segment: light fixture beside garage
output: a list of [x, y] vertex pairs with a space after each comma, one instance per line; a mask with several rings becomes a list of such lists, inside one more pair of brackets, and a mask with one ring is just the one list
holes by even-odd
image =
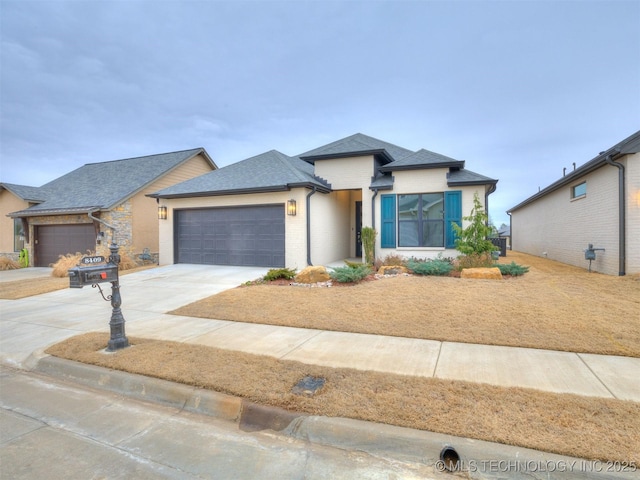
[[296, 215], [297, 211], [296, 201], [293, 199], [291, 199], [287, 201], [287, 215], [294, 216]]
[[161, 220], [166, 220], [167, 218], [167, 207], [163, 205], [158, 207], [158, 219]]

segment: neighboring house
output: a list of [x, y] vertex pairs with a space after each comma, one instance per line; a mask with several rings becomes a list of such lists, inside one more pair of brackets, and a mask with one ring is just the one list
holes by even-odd
[[485, 208], [489, 194], [495, 190], [498, 181], [465, 169], [465, 162], [425, 150], [412, 151], [362, 134], [356, 134], [294, 157], [273, 150], [151, 194], [168, 210], [168, 219], [160, 222], [160, 264], [183, 263], [301, 268], [363, 256], [360, 235], [363, 226], [374, 227], [378, 233], [376, 240], [376, 257], [382, 258], [391, 253], [422, 258], [455, 255], [452, 223], [461, 224], [463, 216], [470, 213], [476, 192]]
[[121, 252], [135, 257], [146, 249], [157, 256], [158, 248], [158, 213], [157, 202], [146, 195], [217, 168], [205, 150], [198, 148], [183, 151], [105, 162], [87, 164], [40, 187], [30, 187], [1, 183], [0, 188], [0, 214], [2, 218], [1, 255], [16, 257], [20, 249], [27, 248], [32, 266], [47, 266], [57, 261], [60, 255], [79, 252], [95, 251], [98, 243], [108, 244], [113, 240], [110, 225], [116, 229], [115, 240], [121, 248]]
[[[581, 166], [565, 174], [562, 178], [509, 210], [511, 217], [512, 246], [515, 250], [577, 266], [612, 275], [640, 274], [640, 153], [640, 130]], [[603, 249], [595, 251], [596, 259], [590, 262], [584, 257], [590, 243], [594, 248]]]
[[0, 183], [0, 256], [4, 256], [16, 261], [18, 260], [20, 251], [25, 247], [25, 240], [24, 225], [21, 219], [15, 219], [8, 216], [11, 212], [26, 209], [35, 204], [41, 203], [44, 199], [38, 187], [34, 187], [4, 183]]

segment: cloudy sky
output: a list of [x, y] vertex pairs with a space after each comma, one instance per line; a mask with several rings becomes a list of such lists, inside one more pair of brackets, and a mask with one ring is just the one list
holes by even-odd
[[0, 83], [0, 182], [38, 186], [85, 164], [204, 146], [219, 167], [274, 149], [292, 156], [358, 132], [414, 150], [424, 148], [465, 161], [468, 169], [501, 180], [489, 203], [493, 223], [509, 222], [505, 211], [562, 176], [562, 168], [580, 165], [640, 129], [640, 1], [624, 1], [456, 1], [319, 1], [25, 0], [0, 0], [1, 43]]

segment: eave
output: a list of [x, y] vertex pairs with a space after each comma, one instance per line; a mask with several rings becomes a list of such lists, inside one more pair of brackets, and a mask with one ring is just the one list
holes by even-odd
[[390, 156], [386, 150], [382, 149], [374, 149], [372, 150], [367, 150], [351, 152], [346, 152], [326, 154], [321, 155], [303, 156], [299, 157], [300, 159], [309, 163], [314, 164], [316, 160], [324, 160], [344, 158], [367, 156], [370, 155], [380, 158], [384, 164], [390, 163], [395, 160]]

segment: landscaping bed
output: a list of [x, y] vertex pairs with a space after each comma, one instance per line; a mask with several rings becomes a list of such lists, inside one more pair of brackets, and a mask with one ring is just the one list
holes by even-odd
[[566, 351], [640, 357], [640, 282], [638, 276], [615, 277], [589, 272], [583, 269], [516, 252], [510, 252], [501, 262], [527, 265], [531, 269], [526, 275], [496, 280], [484, 280], [434, 276], [401, 275], [370, 280], [342, 288], [301, 288], [289, 286], [290, 281], [267, 282], [226, 291], [170, 312], [179, 315], [316, 329], [375, 334], [456, 342], [525, 347]]

